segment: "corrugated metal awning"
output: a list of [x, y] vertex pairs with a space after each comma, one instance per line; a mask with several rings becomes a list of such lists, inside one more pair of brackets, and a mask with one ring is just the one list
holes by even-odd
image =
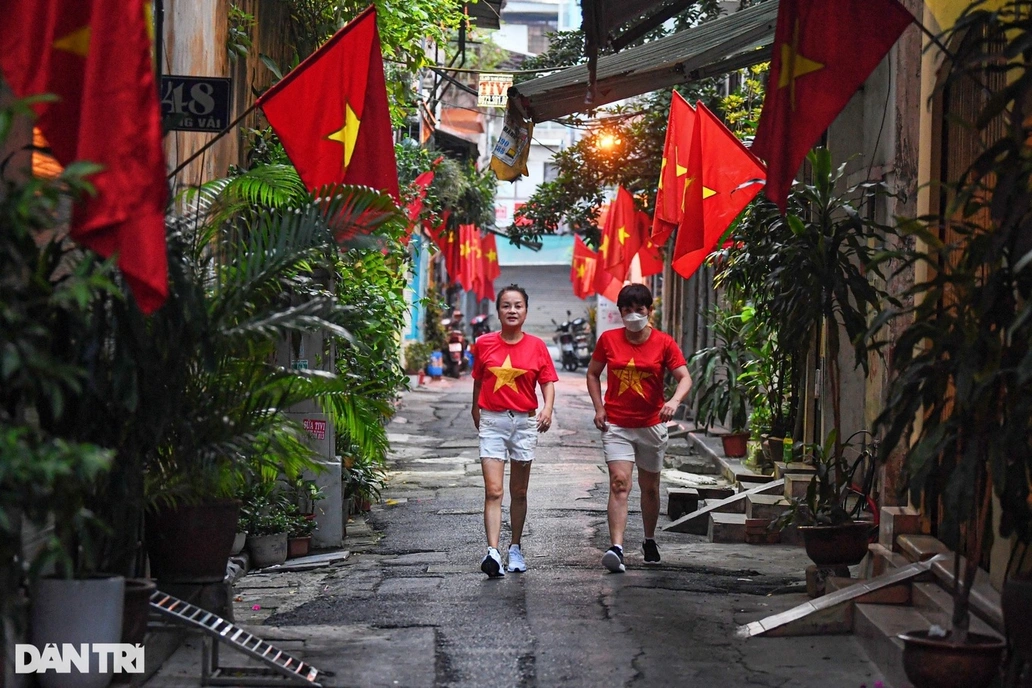
[[597, 66], [597, 91], [594, 103], [586, 104], [588, 69], [586, 65], [580, 65], [513, 86], [509, 91], [509, 101], [526, 117], [538, 123], [591, 109], [626, 98], [699, 79], [722, 74], [769, 60], [779, 2], [771, 0], [758, 5], [619, 53], [599, 58]]

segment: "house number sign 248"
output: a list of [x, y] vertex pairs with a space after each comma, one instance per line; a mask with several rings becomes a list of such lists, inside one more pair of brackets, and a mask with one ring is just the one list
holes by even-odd
[[191, 77], [171, 75], [163, 75], [161, 82], [161, 104], [162, 116], [168, 128], [175, 130], [206, 132], [220, 132], [230, 123], [230, 107], [231, 79], [212, 77]]

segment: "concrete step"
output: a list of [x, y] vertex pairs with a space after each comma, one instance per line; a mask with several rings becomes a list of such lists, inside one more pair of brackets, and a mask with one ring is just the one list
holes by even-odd
[[[1005, 633], [1001, 604], [1000, 593], [992, 587], [988, 573], [978, 568], [969, 598], [971, 610], [979, 617], [997, 631], [1001, 635]], [[931, 564], [931, 570], [940, 585], [947, 590], [952, 589], [954, 582], [953, 570], [954, 566], [954, 553], [948, 553], [928, 560]], [[961, 557], [961, 575], [966, 561]]]
[[684, 488], [670, 488], [668, 491], [667, 514], [672, 520], [676, 520], [686, 513], [691, 513], [698, 510], [699, 506], [700, 498], [699, 492], [694, 488], [682, 487]]
[[[929, 621], [945, 629], [950, 629], [953, 609], [953, 599], [951, 593], [944, 589], [936, 582], [922, 582], [913, 584], [913, 604]], [[1004, 636], [976, 615], [972, 613], [969, 627], [970, 631], [996, 637]]]
[[893, 688], [909, 688], [912, 684], [907, 680], [902, 661], [903, 641], [897, 637], [901, 633], [928, 628], [928, 621], [916, 608], [905, 606], [869, 604], [856, 604], [854, 614], [854, 633], [869, 659], [876, 664], [884, 677]]
[[874, 579], [911, 563], [902, 554], [894, 552], [879, 543], [871, 543], [868, 548], [868, 555], [861, 564], [861, 578]]
[[729, 486], [697, 486], [696, 489], [701, 499], [708, 501], [717, 501], [733, 497], [737, 492], [736, 488]]
[[780, 495], [750, 494], [746, 500], [745, 513], [748, 518], [765, 519], [774, 520], [790, 508], [789, 502]]
[[746, 501], [749, 494], [778, 494], [783, 488], [783, 484], [780, 480], [757, 487], [752, 490], [736, 494], [723, 500], [707, 501], [705, 505], [694, 512], [685, 515], [662, 528], [665, 531], [703, 535], [708, 534], [709, 526], [709, 514], [715, 513], [737, 512], [744, 517]]
[[811, 480], [811, 476], [803, 474], [789, 474], [783, 477], [784, 485], [783, 496], [787, 499], [805, 499], [807, 490]]
[[709, 541], [715, 543], [744, 543], [746, 530], [746, 516], [743, 514], [714, 512], [709, 514], [708, 535]]
[[944, 554], [950, 551], [948, 547], [933, 536], [920, 534], [900, 534], [896, 539], [898, 551], [906, 557], [910, 562], [928, 560], [939, 554]]
[[778, 478], [782, 478], [789, 474], [812, 475], [816, 472], [813, 465], [801, 462], [780, 462], [776, 461], [774, 464], [774, 475]]

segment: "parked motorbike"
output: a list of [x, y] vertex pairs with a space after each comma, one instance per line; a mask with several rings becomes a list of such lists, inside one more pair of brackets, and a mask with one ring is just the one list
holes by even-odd
[[441, 325], [447, 332], [447, 350], [443, 352], [444, 374], [450, 377], [459, 378], [463, 372], [468, 372], [469, 368], [467, 354], [468, 341], [465, 334], [463, 322], [463, 313], [457, 309], [452, 312], [452, 316], [441, 321]]
[[491, 332], [490, 321], [490, 314], [483, 314], [475, 317], [471, 320], [472, 337], [474, 342], [481, 336], [490, 332]]
[[559, 345], [561, 356], [560, 363], [566, 371], [574, 372], [580, 367], [586, 367], [590, 362], [593, 349], [592, 338], [588, 321], [584, 318], [569, 319], [572, 313], [567, 311], [568, 320], [558, 324], [553, 318], [552, 322], [557, 327], [552, 339]]

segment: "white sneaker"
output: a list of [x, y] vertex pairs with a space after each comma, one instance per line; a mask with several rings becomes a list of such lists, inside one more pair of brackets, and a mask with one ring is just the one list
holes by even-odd
[[504, 577], [505, 573], [500, 554], [496, 548], [488, 548], [487, 554], [482, 561], [481, 566], [481, 570], [490, 578]]
[[605, 552], [602, 558], [602, 565], [612, 573], [621, 573], [626, 571], [622, 548], [614, 545]]
[[507, 570], [510, 572], [525, 572], [527, 569], [526, 563], [521, 551], [520, 545], [512, 544], [508, 551], [508, 561]]

